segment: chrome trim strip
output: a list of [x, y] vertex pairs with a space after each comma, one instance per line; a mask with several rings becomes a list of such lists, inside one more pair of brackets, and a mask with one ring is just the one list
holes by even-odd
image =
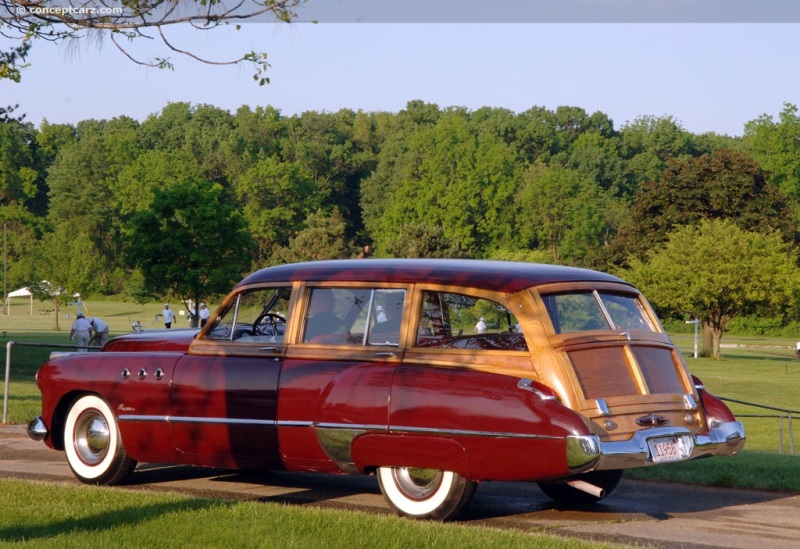
[[288, 420], [284, 421], [277, 421], [276, 423], [278, 427], [313, 427], [315, 424], [311, 421], [297, 421]]
[[543, 400], [554, 400], [557, 398], [554, 396], [547, 395], [540, 391], [532, 387], [533, 382], [531, 379], [525, 378], [521, 378], [518, 383], [517, 388], [531, 392], [537, 395]]
[[697, 405], [692, 395], [690, 394], [685, 394], [684, 397], [684, 402], [687, 410], [695, 410], [697, 409]]
[[126, 414], [118, 416], [120, 421], [162, 422], [171, 423], [195, 423], [218, 424], [241, 425], [256, 425], [275, 426], [278, 422], [275, 420], [264, 420], [240, 418], [236, 419], [232, 418], [189, 417], [154, 416]]
[[[388, 425], [355, 424], [333, 423], [315, 423], [313, 426], [320, 429], [340, 429], [349, 430], [372, 431], [378, 430], [381, 431], [388, 431]], [[283, 426], [282, 421], [279, 425]]]
[[[611, 330], [616, 330], [618, 329], [615, 324], [602, 299], [599, 293], [595, 288], [592, 293], [595, 300], [607, 322]], [[630, 334], [628, 334], [628, 339], [630, 342]], [[624, 331], [623, 333], [617, 335], [624, 335]]]
[[133, 421], [156, 422], [170, 422], [170, 416], [161, 416], [139, 415], [126, 414], [118, 416], [119, 421]]
[[606, 416], [610, 414], [610, 410], [604, 398], [597, 398], [596, 401], [597, 409], [600, 416]]
[[258, 425], [278, 427], [296, 427], [332, 430], [373, 432], [378, 431], [389, 433], [406, 433], [463, 436], [478, 436], [500, 438], [557, 439], [564, 438], [558, 436], [507, 432], [489, 431], [403, 426], [388, 427], [388, 425], [368, 424], [320, 423], [309, 421], [275, 420], [264, 420], [237, 418], [214, 418], [155, 416], [127, 414], [118, 416], [120, 421], [133, 421], [179, 423], [197, 423], [239, 425]]
[[278, 422], [275, 420], [263, 420], [239, 418], [235, 419], [223, 418], [207, 418], [185, 417], [171, 417], [166, 420], [171, 423], [201, 423], [218, 424], [241, 425], [256, 425], [275, 426]]
[[480, 436], [500, 438], [517, 438], [540, 439], [550, 439], [559, 440], [565, 438], [558, 436], [504, 432], [482, 431], [463, 430], [457, 429], [431, 428], [421, 427], [397, 426], [390, 428], [390, 433], [422, 433], [440, 435], [473, 436]]

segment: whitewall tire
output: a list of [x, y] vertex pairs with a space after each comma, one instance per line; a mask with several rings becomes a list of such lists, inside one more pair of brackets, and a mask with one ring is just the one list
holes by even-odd
[[75, 475], [81, 482], [92, 484], [112, 485], [120, 482], [135, 468], [136, 462], [128, 456], [123, 446], [116, 419], [106, 401], [95, 395], [85, 395], [78, 398], [71, 406], [66, 418], [64, 430], [64, 445], [69, 465]]
[[454, 472], [400, 467], [380, 467], [377, 472], [380, 489], [389, 503], [399, 515], [420, 519], [447, 520], [454, 518], [472, 498], [476, 487], [475, 483]]

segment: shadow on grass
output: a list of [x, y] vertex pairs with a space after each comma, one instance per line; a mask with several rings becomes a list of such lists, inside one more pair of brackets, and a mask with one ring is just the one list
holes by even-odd
[[166, 513], [192, 512], [222, 505], [230, 505], [217, 501], [198, 499], [185, 501], [147, 505], [131, 505], [120, 509], [92, 514], [84, 518], [75, 518], [60, 520], [55, 520], [36, 526], [25, 525], [6, 527], [0, 527], [0, 539], [10, 542], [24, 541], [28, 542], [63, 535], [72, 535], [83, 532], [90, 533], [106, 530], [112, 530], [117, 529], [121, 526], [134, 525], [150, 521], [156, 522]]

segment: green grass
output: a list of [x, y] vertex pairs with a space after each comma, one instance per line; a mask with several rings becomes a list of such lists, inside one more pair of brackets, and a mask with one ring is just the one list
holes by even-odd
[[211, 500], [168, 494], [84, 486], [70, 487], [32, 482], [0, 479], [0, 547], [12, 547], [24, 542], [26, 547], [114, 547], [118, 548], [165, 547], [268, 547], [399, 548], [416, 547], [435, 548], [468, 547], [529, 548], [593, 548], [610, 546], [538, 534], [468, 525], [413, 521], [391, 516], [379, 516], [349, 511], [327, 510], [269, 503]]
[[689, 462], [662, 465], [653, 467], [625, 470], [625, 477], [634, 479], [737, 488], [796, 493], [800, 493], [800, 455], [785, 455], [745, 450], [734, 456], [703, 459]]

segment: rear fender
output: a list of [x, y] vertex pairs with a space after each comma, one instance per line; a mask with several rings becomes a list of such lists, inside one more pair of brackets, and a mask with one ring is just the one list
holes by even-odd
[[423, 437], [410, 435], [366, 434], [354, 439], [351, 448], [353, 462], [360, 472], [368, 473], [380, 466], [426, 468], [452, 471], [470, 479], [470, 473], [466, 453], [462, 445], [452, 439]]
[[707, 418], [706, 420], [709, 431], [714, 427], [722, 423], [735, 422], [736, 418], [727, 405], [721, 400], [706, 391], [704, 386], [700, 379], [693, 375], [692, 377], [701, 400], [702, 405], [705, 410]]

